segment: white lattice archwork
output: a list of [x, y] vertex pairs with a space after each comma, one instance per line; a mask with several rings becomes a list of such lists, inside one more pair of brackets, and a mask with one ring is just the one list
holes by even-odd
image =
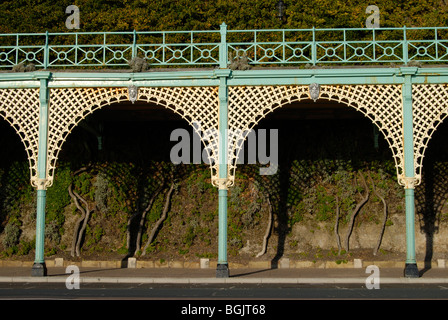
[[30, 170], [31, 184], [37, 188], [37, 166], [38, 144], [39, 120], [39, 89], [0, 89], [0, 112], [1, 116], [10, 123], [20, 137], [23, 144], [24, 144], [29, 163]]
[[[401, 85], [322, 85], [320, 89], [320, 99], [334, 100], [352, 107], [361, 112], [375, 123], [388, 142], [394, 158], [400, 183], [404, 184], [403, 134], [402, 127], [402, 90]], [[269, 113], [282, 106], [297, 101], [311, 99], [308, 86], [300, 85], [296, 86], [235, 86], [229, 88], [229, 130], [235, 133], [229, 143], [229, 161], [228, 168], [231, 182], [234, 178], [238, 154], [249, 131], [264, 117]]]
[[[48, 187], [52, 182], [58, 154], [67, 136], [76, 125], [89, 114], [106, 105], [129, 100], [128, 88], [62, 88], [50, 90], [50, 98], [48, 152]], [[214, 87], [141, 87], [138, 91], [137, 100], [162, 105], [180, 115], [185, 119], [196, 129], [195, 124], [199, 123], [201, 132], [217, 132], [218, 120], [218, 89]], [[207, 149], [212, 173], [212, 182], [218, 178], [217, 168], [217, 148], [218, 144], [216, 135], [201, 134], [201, 139]]]
[[[361, 112], [376, 124], [387, 140], [395, 161], [399, 183], [404, 185], [404, 165], [402, 121], [402, 85], [322, 85], [319, 98], [343, 103]], [[228, 116], [228, 126], [231, 133], [228, 148], [228, 187], [233, 184], [239, 150], [249, 131], [267, 114], [284, 105], [297, 101], [310, 99], [309, 87], [304, 85], [292, 86], [241, 86], [229, 87]], [[48, 178], [47, 187], [52, 184], [58, 154], [67, 136], [76, 125], [90, 113], [106, 105], [129, 100], [128, 88], [55, 88], [50, 90], [47, 172]], [[179, 114], [192, 125], [199, 122], [201, 138], [209, 153], [213, 184], [218, 186], [218, 126], [219, 104], [217, 87], [141, 87], [136, 100], [162, 105]], [[418, 84], [413, 86], [413, 113], [415, 182], [414, 186], [420, 183], [424, 154], [433, 133], [441, 122], [448, 116], [448, 84]], [[37, 164], [39, 121], [39, 89], [0, 89], [0, 115], [9, 122], [19, 135], [27, 153], [30, 168], [31, 184], [37, 187]]]
[[416, 172], [416, 176], [420, 179], [424, 156], [427, 147], [433, 133], [448, 115], [448, 84], [418, 84], [412, 86], [413, 113], [414, 133], [414, 164]]

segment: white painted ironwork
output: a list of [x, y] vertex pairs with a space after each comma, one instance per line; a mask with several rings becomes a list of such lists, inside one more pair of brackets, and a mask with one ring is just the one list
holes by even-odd
[[[48, 152], [48, 167], [49, 181], [53, 180], [58, 154], [67, 136], [76, 125], [89, 114], [106, 105], [129, 100], [128, 88], [61, 88], [61, 89], [50, 89], [49, 135]], [[140, 87], [136, 100], [161, 105], [176, 112], [190, 123], [196, 129], [193, 123], [201, 123], [201, 139], [207, 149], [212, 173], [212, 180], [217, 179], [217, 158], [218, 154], [216, 134], [206, 134], [210, 132], [217, 132], [218, 120], [218, 89], [214, 87]]]
[[35, 187], [38, 187], [37, 170], [38, 139], [39, 125], [39, 89], [0, 89], [0, 115], [9, 122], [11, 126], [15, 129], [25, 147], [29, 163], [31, 184]]
[[138, 87], [134, 85], [132, 85], [128, 87], [128, 97], [130, 101], [134, 104], [138, 97]]
[[[400, 179], [404, 175], [402, 115], [402, 89], [400, 85], [321, 85], [319, 98], [336, 101], [352, 107], [361, 112], [375, 123], [386, 139], [393, 154], [397, 170], [397, 175]], [[312, 99], [308, 86], [235, 86], [229, 88], [229, 130], [238, 134], [233, 134], [229, 143], [229, 179], [233, 181], [239, 152], [248, 133], [259, 121], [269, 113], [282, 106], [297, 101]]]
[[[225, 181], [218, 180], [218, 126], [219, 110], [218, 87], [139, 87], [137, 100], [162, 105], [175, 112], [188, 121], [198, 133], [208, 153], [211, 169], [212, 184], [218, 187], [224, 184], [228, 187], [233, 186], [238, 155], [250, 130], [269, 113], [282, 106], [293, 102], [312, 99], [308, 85], [297, 85], [293, 86], [230, 86], [228, 93], [228, 126], [230, 133], [228, 147], [228, 166], [229, 178]], [[413, 88], [414, 168], [414, 177], [405, 178], [404, 172], [402, 92], [402, 85], [320, 85], [319, 99], [333, 100], [354, 108], [362, 113], [378, 126], [388, 143], [394, 157], [399, 184], [411, 189], [420, 184], [424, 154], [433, 133], [441, 122], [448, 116], [448, 84], [415, 84]], [[90, 113], [106, 105], [130, 100], [128, 88], [51, 88], [50, 94], [47, 172], [46, 188], [52, 185], [58, 154], [68, 135], [75, 126]], [[31, 184], [38, 188], [37, 167], [39, 121], [39, 89], [17, 89], [0, 89], [0, 115], [9, 122], [19, 135], [27, 153], [30, 168]], [[198, 122], [201, 126], [193, 125]]]
[[413, 111], [414, 149], [414, 165], [416, 173], [416, 180], [415, 185], [420, 184], [424, 155], [429, 142], [434, 132], [448, 115], [448, 84], [417, 84], [412, 86]]

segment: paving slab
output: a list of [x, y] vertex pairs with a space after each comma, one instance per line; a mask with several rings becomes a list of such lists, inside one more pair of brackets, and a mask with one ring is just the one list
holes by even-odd
[[[102, 282], [107, 283], [195, 283], [258, 283], [262, 284], [273, 283], [364, 283], [371, 273], [362, 268], [293, 268], [285, 269], [251, 268], [230, 270], [230, 278], [216, 278], [216, 271], [211, 268], [204, 269], [180, 268], [121, 268], [87, 267], [79, 266], [80, 281], [85, 283], [89, 282], [94, 283]], [[435, 267], [427, 270], [421, 269], [419, 278], [412, 279], [403, 277], [403, 268], [378, 268], [381, 283], [448, 283], [448, 268], [439, 268]], [[0, 267], [0, 282], [64, 282], [71, 273], [66, 271], [66, 267], [49, 267], [47, 277], [31, 277], [31, 267]]]

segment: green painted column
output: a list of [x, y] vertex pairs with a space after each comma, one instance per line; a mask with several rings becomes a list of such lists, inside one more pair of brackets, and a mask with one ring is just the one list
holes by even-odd
[[36, 230], [35, 253], [35, 258], [34, 263], [32, 269], [32, 276], [46, 276], [46, 267], [44, 257], [44, 250], [45, 228], [45, 217], [46, 195], [46, 190], [38, 189], [37, 192], [37, 203], [36, 226]]
[[46, 276], [47, 272], [44, 257], [45, 224], [46, 189], [47, 171], [47, 151], [48, 129], [48, 107], [49, 97], [48, 80], [50, 76], [50, 72], [40, 72], [35, 74], [40, 81], [40, 99], [39, 122], [39, 128], [37, 170], [37, 176], [38, 180], [37, 187], [37, 202], [36, 227], [35, 260], [31, 271], [32, 276]]
[[218, 194], [218, 212], [219, 216], [218, 237], [218, 259], [216, 273], [216, 278], [224, 278], [229, 277], [229, 271], [227, 257], [227, 198], [228, 192], [226, 182], [227, 182], [228, 170], [227, 164], [228, 160], [228, 142], [227, 138], [228, 128], [228, 98], [227, 79], [230, 75], [231, 70], [227, 69], [228, 59], [226, 37], [227, 31], [227, 27], [224, 22], [220, 27], [221, 38], [220, 49], [220, 56], [219, 63], [220, 69], [215, 70], [215, 76], [219, 78], [219, 118], [218, 127], [219, 131], [218, 170], [219, 187]]
[[401, 68], [402, 74], [404, 75], [403, 94], [403, 124], [404, 146], [404, 171], [405, 176], [404, 180], [405, 188], [406, 232], [406, 258], [404, 276], [410, 278], [418, 278], [419, 274], [416, 261], [415, 242], [415, 210], [414, 187], [415, 178], [414, 167], [414, 155], [413, 132], [413, 117], [412, 94], [412, 76], [417, 72], [417, 68], [411, 67]]
[[227, 189], [218, 189], [219, 209], [219, 219], [218, 242], [218, 260], [217, 264], [216, 277], [218, 278], [229, 277], [229, 271], [227, 257]]
[[231, 70], [226, 69], [217, 71], [220, 79], [219, 94], [219, 144], [218, 159], [219, 175], [218, 206], [219, 217], [218, 240], [218, 258], [216, 274], [216, 278], [224, 278], [229, 277], [229, 271], [227, 257], [227, 198], [228, 192], [226, 183], [228, 176], [228, 141], [227, 137], [228, 131], [228, 100], [227, 79]]

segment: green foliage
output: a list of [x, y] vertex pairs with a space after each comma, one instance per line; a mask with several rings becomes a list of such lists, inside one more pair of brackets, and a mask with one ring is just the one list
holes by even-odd
[[111, 191], [109, 188], [109, 181], [107, 177], [103, 172], [99, 172], [96, 178], [96, 181], [93, 186], [95, 191], [94, 195], [94, 199], [97, 207], [99, 211], [103, 213], [107, 213], [108, 211], [108, 199], [111, 195]]
[[34, 197], [35, 193], [29, 182], [29, 171], [28, 162], [13, 162], [6, 170], [3, 178], [2, 193], [1, 197], [2, 201], [2, 212], [5, 213], [12, 218], [19, 216], [23, 205], [34, 205]]
[[57, 253], [57, 249], [53, 247], [51, 247], [47, 248], [49, 247], [45, 248], [45, 256], [49, 257], [55, 255]]
[[[102, 0], [76, 0], [72, 1], [60, 0], [25, 1], [7, 0], [0, 3], [0, 33], [25, 32], [68, 32], [65, 26], [66, 17], [65, 8], [72, 3], [80, 8], [81, 31], [133, 31], [188, 30], [204, 30], [217, 29], [223, 21], [232, 29], [306, 28], [347, 28], [351, 27], [364, 28], [366, 18], [370, 15], [365, 13], [368, 3], [355, 0], [343, 1], [320, 0], [312, 1], [286, 1], [286, 21], [282, 24], [277, 17], [277, 1], [265, 0], [252, 1], [247, 0], [211, 1], [188, 0], [171, 1], [127, 0], [116, 1]], [[442, 0], [425, 0], [399, 1], [382, 0], [374, 2], [380, 9], [380, 27], [423, 26], [444, 26], [448, 16], [448, 8]]]
[[19, 248], [17, 254], [22, 256], [27, 255], [35, 248], [35, 241], [34, 239], [31, 241], [20, 241]]
[[79, 190], [80, 195], [82, 196], [86, 196], [88, 200], [92, 200], [94, 199], [94, 195], [92, 181], [93, 175], [89, 172], [84, 172], [78, 175], [77, 175], [73, 182], [74, 184], [75, 189]]
[[147, 221], [150, 225], [154, 223], [161, 217], [165, 200], [165, 195], [166, 194], [162, 193], [157, 196], [157, 197], [154, 202], [152, 207], [147, 216]]
[[10, 249], [17, 246], [19, 243], [20, 234], [21, 232], [20, 227], [17, 223], [11, 222], [6, 225], [4, 232], [3, 245], [6, 249]]
[[113, 196], [109, 197], [108, 206], [108, 212], [110, 215], [114, 215], [120, 212], [124, 212], [128, 214], [132, 213], [136, 208], [138, 197], [138, 182], [136, 169], [134, 164], [123, 162], [116, 162], [106, 163], [108, 162], [102, 164], [102, 171], [109, 182], [108, 188], [110, 188]]
[[87, 232], [89, 235], [88, 242], [87, 240], [86, 246], [87, 248], [99, 243], [105, 232], [101, 226], [97, 225], [93, 227], [93, 230], [90, 226], [87, 228]]
[[183, 242], [187, 248], [191, 247], [195, 238], [196, 238], [195, 229], [193, 226], [189, 226], [183, 240]]
[[69, 165], [62, 163], [58, 166], [54, 180], [54, 185], [47, 190], [46, 203], [46, 236], [56, 243], [59, 243], [61, 236], [61, 227], [63, 226], [65, 219], [64, 211], [66, 206], [70, 205], [71, 199], [67, 189], [72, 182], [72, 174]]

